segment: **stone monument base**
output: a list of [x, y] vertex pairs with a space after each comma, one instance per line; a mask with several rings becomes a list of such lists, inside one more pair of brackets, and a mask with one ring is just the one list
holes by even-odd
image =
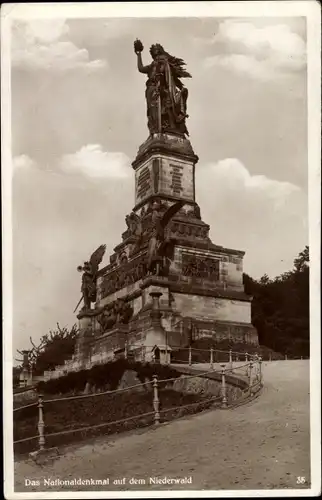
[[132, 355], [135, 359], [169, 361], [172, 351], [187, 347], [198, 339], [209, 338], [215, 348], [216, 343], [228, 340], [233, 348], [234, 342], [258, 345], [257, 333], [251, 322], [251, 297], [245, 293], [243, 283], [243, 251], [227, 248], [213, 243], [209, 236], [209, 226], [202, 218], [200, 208], [196, 202], [195, 183], [195, 170], [198, 159], [188, 138], [170, 133], [152, 134], [140, 147], [132, 165], [135, 177], [135, 204], [131, 213], [125, 217], [127, 228], [122, 234], [122, 241], [115, 247], [109, 264], [97, 272], [97, 298], [94, 309], [79, 313], [80, 331], [76, 357], [81, 363], [99, 362], [117, 357]]

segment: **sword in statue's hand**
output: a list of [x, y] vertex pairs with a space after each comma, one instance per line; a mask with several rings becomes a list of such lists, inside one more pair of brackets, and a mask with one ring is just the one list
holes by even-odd
[[[84, 294], [82, 294], [82, 295], [73, 312], [74, 313], [75, 313], [81, 303], [84, 298]], [[91, 284], [91, 285], [94, 284], [95, 280], [96, 280], [96, 276], [95, 276], [92, 281]]]
[[[84, 298], [84, 294], [83, 293], [73, 312], [74, 313], [75, 313], [81, 303]], [[82, 266], [78, 266], [77, 270], [80, 272], [84, 270]], [[96, 276], [94, 276], [92, 280], [91, 285], [94, 284], [95, 280], [96, 280]]]
[[82, 295], [73, 312], [74, 313], [75, 313], [82, 301], [84, 297], [83, 294]]
[[158, 107], [158, 132], [161, 133], [162, 131], [161, 113], [161, 98], [160, 91], [161, 89], [160, 78], [157, 83], [157, 89]]

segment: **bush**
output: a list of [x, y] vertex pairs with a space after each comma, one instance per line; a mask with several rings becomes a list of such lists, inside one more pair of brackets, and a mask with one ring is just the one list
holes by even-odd
[[139, 380], [144, 383], [146, 379], [152, 380], [154, 374], [158, 375], [159, 379], [179, 377], [181, 375], [176, 370], [166, 365], [145, 363], [136, 362], [125, 359], [119, 359], [100, 365], [94, 365], [90, 370], [81, 370], [77, 372], [71, 372], [57, 379], [52, 379], [46, 382], [39, 382], [37, 386], [38, 392], [45, 394], [65, 394], [73, 392], [80, 392], [84, 390], [87, 382], [93, 385], [98, 389], [105, 388], [107, 384], [111, 390], [116, 390], [123, 375], [126, 370], [132, 370], [136, 372]]

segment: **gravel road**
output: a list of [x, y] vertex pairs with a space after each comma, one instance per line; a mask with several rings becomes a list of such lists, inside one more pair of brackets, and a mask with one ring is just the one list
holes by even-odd
[[[15, 491], [110, 490], [125, 490], [188, 489], [192, 490], [211, 489], [216, 490], [296, 488], [308, 488], [310, 479], [309, 389], [309, 360], [268, 362], [263, 363], [264, 386], [262, 394], [255, 400], [243, 406], [229, 410], [212, 410], [165, 424], [153, 429], [136, 431], [117, 437], [104, 437], [60, 450], [62, 455], [54, 462], [41, 467], [28, 460], [15, 462]], [[57, 486], [58, 481], [72, 479], [109, 479], [109, 486]], [[163, 485], [151, 483], [151, 478], [166, 478], [189, 480], [186, 484]], [[44, 486], [44, 479], [57, 482], [52, 486]], [[39, 482], [39, 486], [26, 485], [26, 480]], [[118, 484], [113, 484], [114, 480], [119, 480]]]

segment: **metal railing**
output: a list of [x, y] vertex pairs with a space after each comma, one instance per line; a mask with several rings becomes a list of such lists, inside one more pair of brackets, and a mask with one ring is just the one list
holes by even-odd
[[[232, 355], [237, 354], [230, 350], [227, 364], [221, 363], [219, 369], [214, 368], [213, 355], [213, 349], [210, 349], [209, 368], [204, 371], [199, 371], [193, 374], [186, 375], [180, 374], [179, 376], [166, 379], [159, 380], [157, 375], [153, 375], [152, 381], [141, 383], [125, 388], [110, 391], [52, 399], [44, 400], [43, 394], [38, 394], [38, 402], [22, 406], [14, 409], [14, 414], [24, 409], [34, 407], [38, 407], [38, 434], [14, 441], [14, 445], [21, 443], [38, 439], [39, 447], [40, 451], [45, 449], [46, 439], [60, 435], [64, 435], [106, 427], [124, 423], [137, 419], [141, 419], [145, 417], [153, 417], [154, 425], [158, 425], [166, 413], [171, 411], [184, 410], [193, 406], [207, 407], [211, 404], [217, 402], [222, 409], [230, 408], [239, 405], [228, 400], [227, 389], [227, 376], [234, 374], [238, 377], [242, 369], [245, 369], [244, 388], [240, 400], [253, 396], [260, 390], [263, 385], [262, 368], [262, 359], [258, 356], [250, 356], [245, 359], [245, 363], [234, 367]], [[150, 387], [153, 396], [151, 402], [151, 411], [117, 420], [86, 426], [49, 433], [45, 435], [44, 406], [48, 407], [50, 404], [83, 399], [100, 397], [109, 394], [113, 395], [135, 390], [140, 387], [142, 388], [147, 386]], [[217, 380], [221, 381], [220, 396], [214, 396], [191, 403], [181, 405], [176, 407], [162, 408], [162, 388], [178, 380], [187, 380], [193, 378], [208, 377], [212, 373], [218, 373]], [[188, 363], [192, 368], [191, 352], [193, 348], [189, 348], [189, 358]]]
[[[175, 361], [192, 364], [192, 362], [207, 362], [214, 363], [227, 362], [231, 363], [236, 362], [247, 361], [259, 357], [259, 353], [251, 354], [247, 352], [239, 352], [231, 349], [227, 350], [216, 349], [214, 348], [203, 349], [192, 347], [193, 346], [187, 347], [165, 345], [166, 355], [170, 354], [172, 352], [175, 357], [179, 352], [181, 355], [186, 352], [187, 354], [187, 360], [181, 359], [176, 359]], [[58, 373], [53, 372], [49, 377], [47, 373], [47, 378], [44, 382], [53, 379], [59, 378], [71, 372], [76, 372], [85, 369], [89, 369], [96, 365], [104, 364], [114, 360], [114, 352], [103, 353], [92, 355], [91, 358], [85, 364], [77, 366], [73, 364], [72, 368], [68, 369], [67, 373], [58, 372]], [[151, 349], [156, 346], [147, 346], [142, 343], [132, 344], [125, 342], [123, 355], [126, 359], [132, 356], [137, 360], [143, 362], [147, 361], [147, 350]], [[192, 359], [197, 356], [204, 357], [203, 361]], [[272, 361], [272, 356], [269, 352], [267, 361]], [[286, 355], [284, 359], [288, 359]]]
[[[195, 347], [182, 347], [178, 346], [172, 347], [164, 345], [166, 354], [171, 353], [175, 354], [178, 353], [183, 353], [187, 352], [188, 356], [188, 360], [174, 359], [171, 363], [177, 361], [191, 365], [195, 362], [200, 363], [206, 363], [206, 361], [193, 360], [193, 354], [206, 353], [206, 357], [212, 367], [215, 363], [226, 362], [230, 364], [231, 367], [234, 362], [240, 362], [244, 361], [247, 362], [251, 360], [255, 361], [261, 357], [257, 354], [251, 354], [247, 352], [239, 352], [231, 350], [222, 350], [213, 348], [207, 349], [193, 348]], [[135, 353], [139, 355], [142, 361], [145, 361], [146, 355], [148, 349], [152, 349], [156, 346], [149, 346], [142, 344], [133, 344], [131, 345], [125, 346], [125, 357], [127, 358], [131, 353]], [[218, 358], [225, 358], [219, 360], [217, 361]]]

